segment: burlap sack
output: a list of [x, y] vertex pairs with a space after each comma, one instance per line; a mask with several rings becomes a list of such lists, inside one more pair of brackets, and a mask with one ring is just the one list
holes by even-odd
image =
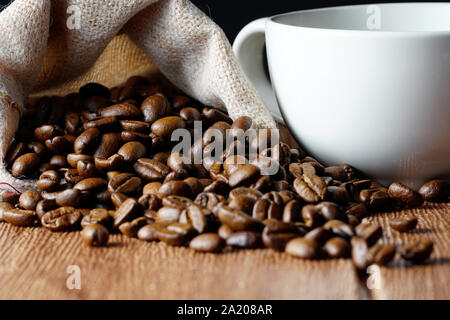
[[[275, 128], [275, 123], [255, 90], [243, 74], [233, 55], [230, 45], [222, 30], [188, 0], [16, 0], [0, 14], [0, 159], [2, 160], [16, 131], [28, 95], [56, 94], [60, 95], [75, 91], [85, 83], [95, 81], [111, 87], [120, 85], [131, 75], [148, 75], [159, 70], [180, 89], [205, 104], [226, 108], [233, 119], [244, 114], [251, 116], [259, 127]], [[5, 169], [1, 160], [0, 171], [0, 182], [6, 182], [21, 190], [34, 187], [34, 181], [14, 179]]]

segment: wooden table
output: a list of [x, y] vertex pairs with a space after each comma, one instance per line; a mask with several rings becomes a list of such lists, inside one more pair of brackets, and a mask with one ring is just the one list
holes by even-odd
[[[380, 285], [373, 290], [367, 289], [366, 280], [361, 281], [349, 260], [304, 261], [265, 249], [257, 250], [244, 250], [221, 254], [207, 254], [197, 253], [185, 248], [173, 248], [161, 243], [148, 243], [114, 234], [111, 238], [109, 246], [104, 248], [89, 248], [82, 243], [78, 232], [68, 233], [54, 233], [41, 228], [22, 228], [0, 223], [0, 299], [450, 299], [450, 204], [425, 204], [422, 208], [386, 214], [379, 214], [368, 219], [372, 223], [381, 224], [387, 232], [386, 238], [382, 240], [399, 244], [415, 238], [429, 238], [435, 242], [435, 249], [428, 265], [408, 266], [398, 259], [389, 267], [379, 268], [379, 279], [374, 273], [369, 280]], [[391, 230], [386, 225], [387, 219], [403, 215], [419, 217], [418, 229], [413, 233], [403, 234]], [[80, 289], [69, 289], [76, 274], [69, 266], [79, 266]]]

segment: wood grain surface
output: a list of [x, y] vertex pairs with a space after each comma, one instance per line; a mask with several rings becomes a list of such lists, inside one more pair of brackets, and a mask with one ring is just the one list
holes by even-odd
[[[55, 233], [39, 228], [22, 228], [0, 223], [0, 299], [360, 299], [365, 298], [364, 282], [360, 282], [349, 260], [317, 261], [304, 261], [268, 250], [244, 250], [216, 255], [197, 253], [185, 248], [171, 248], [162, 243], [148, 243], [114, 234], [111, 238], [109, 246], [104, 248], [89, 248], [82, 243], [78, 233]], [[393, 241], [398, 245], [416, 237], [425, 237], [435, 240], [435, 250], [429, 265], [411, 267], [396, 261], [391, 267], [381, 268], [381, 289], [369, 291], [369, 298], [383, 299], [450, 298], [449, 286], [450, 274], [449, 255], [450, 205], [434, 205], [426, 204], [424, 208], [380, 215], [370, 218], [370, 222], [384, 225], [387, 232], [386, 241]], [[411, 234], [401, 234], [386, 227], [387, 218], [401, 215], [413, 215], [419, 218], [418, 230]], [[81, 273], [81, 290], [69, 290], [65, 284], [70, 274], [66, 270], [72, 265], [79, 265]]]
[[[388, 243], [394, 244], [398, 247], [415, 239], [431, 239], [434, 243], [434, 250], [430, 258], [425, 265], [417, 266], [413, 266], [401, 259], [397, 256], [394, 262], [387, 267], [380, 268], [381, 281], [379, 289], [371, 291], [373, 299], [450, 299], [450, 204], [432, 204], [428, 203], [420, 208], [376, 215], [369, 218], [369, 222], [375, 223], [381, 225], [385, 231], [385, 235], [382, 241]], [[392, 229], [388, 225], [388, 220], [401, 217], [417, 217], [419, 222], [416, 229], [411, 232], [405, 233], [401, 233]]]

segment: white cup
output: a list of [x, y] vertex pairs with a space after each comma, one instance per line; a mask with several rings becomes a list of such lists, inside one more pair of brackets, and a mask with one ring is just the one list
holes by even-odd
[[[233, 49], [244, 71], [256, 88], [275, 118], [284, 120], [294, 135], [307, 151], [328, 165], [348, 163], [361, 170], [370, 176], [384, 182], [399, 181], [415, 187], [432, 178], [450, 178], [450, 3], [405, 3], [398, 4], [361, 5], [299, 11], [253, 21], [240, 32], [233, 45]], [[263, 50], [266, 44], [271, 83], [263, 70]]]

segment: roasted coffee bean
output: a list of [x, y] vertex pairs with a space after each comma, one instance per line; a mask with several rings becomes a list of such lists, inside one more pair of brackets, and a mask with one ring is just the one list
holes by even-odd
[[100, 170], [107, 171], [116, 170], [121, 168], [125, 162], [124, 158], [119, 154], [115, 154], [106, 159], [99, 158], [95, 158], [94, 163], [95, 163], [95, 167]]
[[169, 103], [167, 99], [164, 95], [160, 94], [156, 94], [146, 98], [143, 102], [141, 106], [141, 111], [144, 116], [145, 121], [151, 124], [157, 120], [165, 116], [168, 111], [169, 111], [170, 107]]
[[349, 256], [350, 254], [350, 247], [349, 242], [344, 239], [339, 237], [335, 237], [330, 239], [325, 243], [324, 248], [330, 258], [345, 258]]
[[18, 226], [31, 226], [35, 223], [36, 219], [36, 214], [34, 210], [30, 210], [16, 209], [12, 208], [10, 209], [4, 210], [2, 218], [3, 218], [3, 220], [11, 224]]
[[152, 133], [159, 137], [168, 138], [170, 138], [173, 132], [177, 129], [182, 129], [186, 128], [186, 124], [184, 120], [181, 118], [177, 116], [169, 116], [157, 120], [152, 124], [151, 129]]
[[63, 133], [62, 129], [56, 126], [52, 125], [44, 125], [34, 129], [34, 137], [37, 141], [41, 142], [45, 142], [45, 141]]
[[55, 200], [57, 205], [61, 207], [67, 206], [70, 207], [77, 207], [79, 203], [79, 200], [81, 192], [79, 189], [67, 189], [58, 193]]
[[150, 194], [155, 194], [155, 196], [158, 192], [160, 187], [161, 187], [162, 183], [158, 182], [150, 182], [144, 186], [142, 191], [143, 195]]
[[33, 153], [27, 153], [18, 157], [14, 162], [12, 166], [12, 175], [17, 178], [23, 176], [25, 176], [33, 172], [38, 167], [40, 160], [39, 156], [37, 154]]
[[132, 104], [128, 103], [122, 103], [120, 104], [116, 104], [102, 109], [98, 112], [100, 116], [104, 118], [107, 117], [115, 117], [119, 119], [135, 119], [140, 117], [141, 113], [137, 107]]
[[55, 169], [66, 168], [68, 167], [68, 163], [66, 157], [62, 155], [55, 155], [50, 159], [49, 163], [50, 167], [54, 168]]
[[137, 174], [142, 178], [149, 181], [163, 181], [166, 175], [170, 174], [170, 168], [160, 162], [151, 159], [143, 158], [138, 159], [134, 165], [134, 168]]
[[143, 157], [147, 153], [146, 148], [143, 144], [139, 142], [134, 141], [132, 142], [128, 142], [123, 145], [118, 151], [117, 153], [122, 156], [125, 161], [128, 162], [134, 162], [138, 159]]
[[35, 210], [36, 208], [37, 203], [41, 200], [41, 195], [37, 192], [33, 190], [29, 190], [25, 192], [20, 195], [19, 199], [19, 203], [22, 208], [26, 210]]
[[355, 227], [355, 231], [356, 235], [362, 238], [367, 242], [368, 246], [372, 246], [373, 245], [381, 238], [382, 234], [382, 228], [373, 224], [367, 223], [361, 223]]
[[418, 220], [417, 218], [411, 218], [407, 219], [401, 219], [389, 220], [389, 225], [391, 228], [396, 230], [400, 232], [407, 232], [414, 229], [417, 226]]
[[[253, 207], [252, 215], [254, 219], [261, 220], [261, 221], [267, 218], [272, 219], [281, 219], [282, 215], [282, 212], [279, 205], [275, 202], [271, 200], [265, 198], [261, 198], [256, 201], [256, 202]], [[231, 207], [231, 202], [230, 205]]]
[[229, 183], [230, 187], [235, 188], [233, 187], [244, 185], [249, 185], [254, 182], [259, 178], [260, 174], [260, 169], [257, 167], [253, 165], [247, 164], [241, 166], [230, 175], [229, 179]]
[[162, 200], [162, 204], [165, 206], [176, 208], [185, 209], [194, 203], [191, 199], [182, 196], [172, 195], [167, 195], [169, 196], [165, 196]]
[[271, 182], [271, 180], [269, 176], [261, 176], [256, 182], [250, 186], [250, 188], [256, 191], [262, 192], [266, 192], [270, 188]]
[[302, 208], [301, 212], [301, 216], [305, 224], [309, 227], [314, 228], [321, 224], [322, 220], [323, 220], [318, 211], [314, 205], [307, 205]]
[[142, 180], [130, 173], [121, 173], [116, 175], [111, 179], [109, 180], [108, 185], [108, 190], [110, 193], [119, 192], [128, 195], [136, 193], [141, 184]]
[[351, 199], [346, 189], [342, 187], [336, 186], [328, 186], [327, 189], [327, 194], [326, 196], [329, 201], [334, 202], [341, 205], [345, 205], [348, 204]]
[[152, 222], [151, 220], [145, 217], [140, 217], [128, 222], [122, 223], [119, 227], [120, 232], [126, 236], [131, 237], [136, 237], [139, 230], [140, 229], [144, 226]]
[[146, 122], [142, 121], [132, 120], [121, 120], [120, 123], [121, 127], [123, 131], [129, 131], [141, 133], [149, 133], [150, 131], [150, 124]]
[[228, 205], [233, 208], [238, 209], [250, 215], [252, 214], [252, 211], [254, 207], [255, 202], [256, 202], [254, 198], [250, 196], [244, 195], [239, 195], [230, 200]]
[[231, 227], [235, 231], [244, 231], [242, 230], [258, 231], [263, 230], [264, 226], [261, 222], [249, 216], [243, 212], [239, 210], [228, 207], [229, 206], [222, 205], [218, 210], [218, 217], [221, 222]]
[[119, 123], [116, 117], [112, 116], [113, 117], [106, 117], [90, 121], [87, 122], [83, 124], [83, 129], [86, 130], [90, 128], [95, 128], [103, 132], [106, 132], [110, 130], [113, 130], [118, 127]]
[[247, 116], [242, 116], [238, 118], [232, 123], [230, 133], [232, 137], [238, 137], [242, 135], [249, 129], [252, 127], [252, 122], [253, 122], [251, 118]]
[[78, 227], [82, 217], [82, 215], [80, 211], [72, 207], [60, 207], [58, 208], [47, 212], [41, 217], [41, 222], [44, 227], [52, 231], [64, 231], [72, 229]]
[[[27, 149], [36, 154], [42, 157], [46, 157], [49, 155], [48, 150], [44, 144], [39, 142], [33, 141], [34, 142], [30, 142], [27, 146]], [[21, 154], [25, 153], [25, 151], [21, 153]]]
[[259, 191], [249, 188], [245, 187], [239, 187], [231, 190], [229, 194], [229, 198], [232, 199], [241, 195], [244, 195], [253, 198], [255, 201], [264, 195]]
[[428, 182], [421, 186], [418, 193], [422, 196], [425, 201], [434, 202], [447, 201], [450, 196], [450, 182], [442, 180], [433, 180]]
[[78, 189], [81, 191], [88, 191], [101, 189], [107, 185], [107, 181], [105, 179], [97, 177], [90, 177], [92, 178], [87, 178], [82, 180], [75, 185], [73, 189]]
[[216, 109], [210, 108], [203, 108], [202, 113], [203, 117], [208, 120], [211, 122], [209, 123], [214, 123], [219, 121], [223, 121], [228, 123], [231, 124], [232, 122], [231, 118], [223, 112]]
[[92, 177], [96, 175], [97, 171], [95, 166], [93, 163], [82, 161], [78, 161], [77, 168], [78, 173], [81, 177], [86, 178]]
[[57, 207], [56, 202], [53, 198], [53, 200], [47, 199], [43, 199], [39, 201], [36, 206], [36, 214], [39, 220], [40, 220], [45, 213], [54, 209]]
[[217, 231], [218, 235], [223, 239], [226, 240], [233, 232], [233, 231], [229, 226], [225, 225], [221, 225]]
[[231, 234], [226, 240], [226, 244], [233, 247], [242, 248], [246, 248], [250, 249], [254, 248], [258, 248], [262, 247], [262, 241], [260, 233], [259, 233], [252, 231], [239, 231]]
[[72, 146], [70, 142], [63, 136], [57, 136], [52, 138], [45, 141], [45, 145], [49, 151], [50, 150], [53, 154], [61, 154], [66, 153], [70, 150]]
[[171, 207], [163, 206], [157, 211], [156, 216], [156, 220], [159, 222], [165, 222], [174, 223], [178, 221], [179, 221], [181, 214], [184, 209], [182, 208]]
[[215, 233], [206, 233], [199, 235], [194, 238], [190, 241], [190, 248], [201, 252], [221, 252], [225, 246], [225, 241]]
[[322, 245], [333, 236], [332, 232], [323, 228], [324, 227], [318, 227], [310, 231], [305, 234], [304, 238], [315, 241], [316, 242], [321, 245]]
[[203, 192], [198, 195], [194, 201], [195, 203], [207, 208], [212, 211], [214, 212], [215, 208], [221, 203], [225, 204], [227, 202], [225, 198], [221, 195], [210, 192]]
[[89, 152], [94, 146], [100, 137], [101, 135], [100, 131], [96, 128], [90, 128], [86, 130], [83, 133], [78, 136], [74, 143], [74, 149], [76, 153], [83, 154]]
[[369, 247], [367, 243], [363, 238], [357, 237], [352, 237], [351, 242], [351, 254], [353, 263], [357, 269], [365, 271], [370, 263], [368, 257], [368, 253]]
[[3, 220], [3, 215], [4, 211], [8, 210], [13, 209], [13, 207], [9, 202], [1, 201], [0, 204], [0, 222], [5, 220]]
[[210, 215], [212, 213], [206, 208], [200, 206], [196, 204], [192, 204], [187, 207], [186, 212], [187, 212], [188, 220], [193, 227], [198, 233], [202, 233], [206, 231], [208, 226], [208, 221], [206, 215]]
[[122, 223], [127, 222], [132, 220], [138, 216], [142, 209], [142, 208], [136, 200], [131, 198], [128, 198], [128, 199], [124, 201], [116, 211], [114, 218], [114, 219], [113, 227], [115, 228], [119, 227]]
[[262, 238], [263, 242], [266, 247], [271, 248], [277, 251], [284, 251], [287, 243], [300, 235], [297, 228], [292, 224], [278, 221], [273, 219], [269, 219], [264, 221], [265, 227], [262, 234]]
[[159, 198], [158, 198], [156, 194], [143, 194], [138, 200], [138, 202], [143, 208], [147, 210], [151, 210], [155, 211], [159, 209], [161, 206], [161, 202]]
[[348, 177], [346, 172], [343, 167], [339, 166], [329, 166], [331, 167], [326, 167], [324, 170], [324, 174], [331, 177], [335, 180], [341, 181], [343, 182], [348, 180]]
[[349, 206], [345, 212], [345, 213], [347, 216], [351, 215], [361, 220], [368, 215], [368, 213], [365, 205], [361, 203], [353, 203], [349, 205]]
[[327, 190], [326, 185], [323, 180], [319, 177], [315, 175], [307, 174], [303, 174], [301, 178], [296, 178], [294, 182], [294, 188], [298, 195], [305, 201], [309, 203], [315, 203], [321, 201], [319, 200], [324, 200]]
[[189, 177], [185, 179], [184, 178], [184, 182], [188, 184], [192, 191], [193, 196], [195, 197], [200, 193], [201, 193], [204, 187], [200, 180], [197, 178], [193, 177]]
[[190, 198], [192, 198], [192, 191], [187, 183], [183, 181], [179, 180], [172, 180], [174, 181], [169, 181], [162, 184], [158, 191], [158, 196], [161, 200], [162, 199], [167, 196], [171, 195], [175, 195]]
[[339, 220], [330, 220], [323, 225], [323, 228], [330, 231], [339, 236], [345, 238], [349, 238], [353, 236], [354, 232], [353, 228], [349, 225]]
[[321, 253], [320, 246], [313, 240], [298, 237], [291, 240], [286, 244], [285, 251], [288, 254], [298, 258], [307, 259], [316, 259], [320, 257]]
[[151, 138], [149, 135], [131, 131], [122, 131], [120, 135], [122, 141], [127, 142], [134, 142], [134, 141], [138, 142], [143, 143], [146, 145], [151, 145]]
[[127, 196], [119, 192], [115, 192], [111, 194], [111, 201], [116, 208], [117, 208], [121, 206], [123, 202], [125, 202], [128, 198]]
[[81, 236], [83, 241], [89, 246], [101, 246], [105, 245], [108, 241], [109, 235], [108, 231], [102, 224], [92, 223], [83, 228], [81, 232]]
[[67, 161], [69, 165], [73, 168], [77, 168], [78, 163], [79, 161], [92, 162], [93, 160], [94, 159], [90, 156], [85, 154], [71, 153], [67, 155]]
[[137, 237], [142, 240], [149, 241], [155, 241], [159, 240], [157, 236], [160, 229], [166, 228], [167, 224], [168, 223], [156, 222], [154, 223], [148, 224], [140, 228], [137, 234]]
[[[64, 181], [72, 185], [75, 185], [82, 181], [84, 178], [81, 176], [79, 174], [77, 169], [68, 169], [64, 174]], [[48, 191], [50, 191], [49, 189]], [[59, 182], [58, 183], [59, 185]]]
[[103, 209], [98, 208], [90, 210], [89, 214], [85, 215], [82, 219], [81, 221], [81, 225], [84, 229], [87, 226], [91, 224], [99, 224], [103, 225], [108, 228], [110, 227], [112, 222], [112, 218], [110, 214], [107, 209]]
[[107, 133], [103, 134], [97, 147], [94, 153], [94, 157], [97, 158], [101, 158], [106, 159], [110, 157], [116, 153], [119, 149], [120, 145], [120, 134], [116, 133]]
[[396, 251], [394, 246], [392, 245], [377, 244], [369, 248], [367, 255], [368, 264], [372, 264], [385, 265], [389, 263], [395, 257]]
[[359, 201], [365, 204], [367, 208], [374, 211], [378, 211], [384, 209], [389, 203], [389, 194], [386, 192], [382, 190], [372, 189], [365, 189], [360, 192], [359, 197]]
[[417, 207], [423, 204], [423, 198], [419, 193], [412, 189], [406, 186], [399, 183], [393, 182], [389, 187], [388, 192], [390, 196], [396, 199], [401, 201], [408, 208], [412, 208]]
[[201, 120], [201, 116], [200, 112], [196, 109], [191, 107], [186, 107], [182, 109], [181, 109], [179, 113], [180, 117], [186, 122], [187, 126], [192, 127], [194, 122], [195, 121], [199, 121]]
[[158, 229], [157, 236], [159, 240], [164, 242], [167, 244], [174, 246], [180, 246], [185, 244], [194, 234], [194, 230], [191, 225], [184, 223], [173, 223], [164, 228]]

